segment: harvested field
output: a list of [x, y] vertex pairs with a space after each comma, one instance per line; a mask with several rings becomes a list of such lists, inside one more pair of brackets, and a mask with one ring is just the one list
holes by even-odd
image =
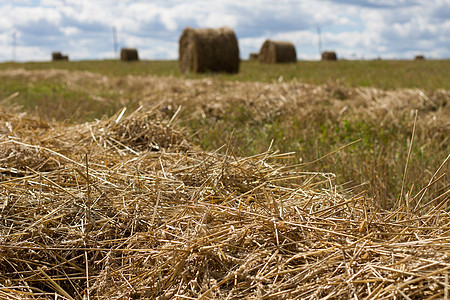
[[[444, 298], [448, 296], [448, 274], [450, 269], [448, 156], [436, 158], [437, 154], [448, 153], [449, 115], [449, 92], [445, 90], [426, 92], [416, 89], [388, 91], [371, 88], [352, 88], [336, 85], [312, 85], [297, 81], [268, 83], [223, 81], [216, 78], [192, 79], [150, 76], [113, 77], [86, 72], [73, 72], [57, 70], [33, 71], [18, 69], [0, 72], [1, 82], [27, 82], [27, 87], [3, 98], [0, 110], [0, 298], [19, 299], [112, 299], [135, 298], [160, 299], [350, 299]], [[324, 137], [324, 124], [342, 124], [332, 131], [350, 135], [353, 124], [381, 131], [391, 128], [384, 144], [384, 136], [348, 138], [333, 150], [313, 157], [291, 145], [311, 133], [317, 145]], [[390, 172], [404, 175], [405, 164], [399, 161], [401, 152], [389, 146], [408, 143], [394, 134], [410, 126], [421, 157], [432, 151], [437, 164], [418, 165], [419, 161], [411, 159], [406, 178], [416, 180], [395, 183], [403, 188], [398, 198], [384, 191], [393, 178], [385, 175]], [[253, 154], [244, 155], [241, 146], [249, 146], [239, 138], [253, 126], [269, 131], [277, 127], [289, 127], [279, 139], [291, 152], [285, 151], [278, 140], [261, 144], [257, 132], [250, 131], [251, 138], [260, 142]], [[319, 164], [328, 159], [331, 165], [344, 164], [340, 171], [356, 177], [366, 168], [376, 176], [368, 184], [356, 187], [338, 184], [341, 173], [331, 172], [327, 164]], [[17, 104], [25, 105], [42, 82], [53, 87], [51, 101], [40, 93], [28, 113]], [[194, 126], [202, 122], [215, 139], [216, 148], [208, 149], [202, 144], [209, 133]], [[358, 155], [369, 157], [377, 148], [383, 148], [372, 165], [360, 160]], [[111, 117], [87, 118], [95, 110], [104, 113], [105, 109], [116, 109]], [[56, 104], [77, 93], [70, 101], [63, 112]], [[358, 162], [346, 165], [350, 156], [357, 156]], [[227, 125], [234, 130], [229, 136], [226, 132]], [[330, 132], [323, 143], [331, 142]]]
[[[2, 107], [0, 122], [1, 181], [0, 186], [0, 294], [3, 298], [24, 299], [60, 298], [65, 299], [112, 299], [135, 298], [162, 299], [268, 299], [367, 298], [371, 299], [422, 298], [442, 298], [448, 295], [448, 274], [450, 269], [449, 216], [443, 209], [449, 200], [449, 191], [435, 198], [436, 206], [425, 203], [416, 208], [409, 204], [410, 198], [387, 211], [363, 193], [338, 190], [332, 173], [304, 171], [304, 165], [283, 164], [292, 154], [271, 150], [248, 157], [237, 157], [230, 143], [217, 151], [206, 152], [193, 145], [178, 124], [177, 113], [167, 117], [160, 106], [146, 106], [133, 111], [120, 110], [113, 117], [87, 123], [70, 125], [58, 122], [47, 122], [11, 108]], [[205, 87], [205, 81], [186, 81], [189, 86]]]
[[[323, 170], [337, 174], [337, 184], [360, 185], [385, 208], [391, 207], [400, 193], [408, 148], [414, 123], [414, 111], [418, 111], [417, 126], [411, 156], [406, 185], [413, 188], [408, 193], [416, 194], [429, 180], [449, 153], [448, 137], [450, 132], [450, 93], [446, 90], [429, 91], [417, 89], [384, 90], [373, 88], [351, 88], [336, 84], [314, 85], [304, 83], [298, 80], [267, 83], [228, 81], [215, 77], [200, 79], [190, 79], [156, 76], [107, 76], [84, 71], [45, 70], [31, 71], [17, 69], [0, 72], [0, 82], [13, 82], [13, 87], [26, 81], [28, 85], [18, 91], [13, 89], [5, 97], [4, 104], [17, 103], [24, 106], [28, 111], [37, 112], [44, 121], [54, 120], [82, 122], [99, 118], [106, 113], [111, 114], [125, 106], [132, 110], [143, 104], [148, 109], [159, 106], [167, 117], [171, 117], [179, 110], [180, 121], [193, 139], [203, 150], [212, 151], [231, 141], [238, 156], [250, 156], [265, 152], [273, 139], [273, 149], [283, 152], [296, 151], [289, 163], [293, 164], [313, 161], [356, 140], [360, 142], [306, 167], [308, 171]], [[429, 200], [433, 199], [448, 189], [448, 175], [428, 189]], [[438, 175], [448, 174], [448, 164]]]

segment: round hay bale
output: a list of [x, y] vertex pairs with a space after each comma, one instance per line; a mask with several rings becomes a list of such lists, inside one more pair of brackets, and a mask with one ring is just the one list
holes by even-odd
[[336, 61], [337, 59], [337, 57], [336, 52], [332, 51], [325, 51], [323, 52], [322, 53], [322, 60], [325, 61]]
[[297, 59], [295, 47], [291, 42], [266, 40], [262, 46], [259, 54], [258, 59], [260, 63], [296, 63]]
[[425, 60], [425, 59], [424, 55], [416, 55], [415, 58], [415, 60]]
[[233, 30], [227, 27], [212, 29], [211, 28], [197, 29], [188, 27], [184, 29], [179, 40], [179, 66], [182, 73], [192, 72], [193, 73], [219, 72], [238, 73], [240, 63], [238, 42], [235, 34]]
[[120, 59], [123, 61], [137, 61], [139, 60], [138, 53], [136, 48], [122, 48], [121, 50]]
[[68, 56], [69, 55], [64, 55], [60, 52], [52, 52], [52, 61], [65, 60], [67, 61], [69, 59]]
[[249, 60], [254, 61], [254, 60], [258, 60], [258, 58], [259, 54], [257, 53], [250, 53]]

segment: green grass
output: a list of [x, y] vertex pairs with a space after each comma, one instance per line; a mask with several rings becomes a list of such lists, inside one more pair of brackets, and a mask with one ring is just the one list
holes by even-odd
[[[330, 90], [328, 99], [311, 103], [311, 109], [306, 113], [300, 104], [260, 118], [261, 112], [249, 107], [246, 101], [255, 98], [255, 94], [241, 95], [243, 100], [228, 106], [224, 114], [218, 117], [213, 115], [198, 117], [198, 102], [184, 102], [180, 119], [191, 135], [194, 142], [206, 150], [214, 150], [231, 140], [236, 154], [246, 156], [264, 152], [273, 140], [273, 149], [285, 152], [295, 151], [295, 157], [288, 163], [301, 163], [313, 161], [356, 140], [361, 141], [309, 166], [304, 166], [305, 171], [333, 172], [337, 175], [337, 183], [352, 186], [364, 183], [369, 196], [377, 199], [382, 206], [389, 207], [394, 203], [400, 194], [414, 120], [411, 108], [407, 107], [376, 115], [368, 113], [363, 106], [348, 103], [348, 110], [343, 114], [332, 109], [331, 101], [348, 101], [346, 91], [349, 87], [367, 86], [390, 90], [405, 88], [420, 88], [430, 95], [441, 89], [450, 90], [450, 60], [437, 61], [428, 60], [424, 61], [354, 61], [320, 62], [300, 61], [296, 64], [266, 65], [244, 61], [238, 74], [224, 74], [180, 75], [176, 61], [144, 61], [129, 63], [117, 61], [46, 62], [38, 63], [0, 63], [0, 70], [16, 69], [37, 70], [62, 69], [73, 71], [87, 71], [106, 75], [112, 83], [105, 85], [80, 76], [79, 82], [73, 83], [57, 77], [38, 78], [0, 76], [0, 101], [18, 91], [20, 95], [7, 103], [23, 105], [24, 110], [35, 112], [45, 119], [60, 121], [81, 122], [111, 115], [123, 106], [136, 107], [145, 96], [156, 103], [164, 98], [166, 91], [150, 91], [143, 83], [128, 83], [126, 75], [153, 76], [171, 76], [191, 79], [214, 78], [215, 89], [227, 94], [224, 84], [228, 81], [260, 81], [265, 82], [297, 80], [303, 82], [324, 85]], [[450, 126], [438, 126], [430, 121], [422, 121], [436, 111], [448, 111], [448, 96], [436, 94], [434, 108], [423, 107], [419, 109], [419, 119], [411, 154], [407, 179], [405, 187], [415, 196], [425, 185], [450, 152], [449, 140]], [[443, 179], [428, 189], [427, 200], [433, 199], [449, 189], [448, 175], [444, 175]], [[175, 106], [182, 102], [182, 96], [170, 89]], [[208, 102], [208, 97], [193, 91], [189, 97]], [[448, 173], [448, 163], [439, 174]]]
[[[375, 60], [371, 61], [299, 61], [295, 64], [262, 64], [252, 61], [242, 61], [239, 74], [213, 74], [217, 78], [226, 80], [249, 81], [259, 81], [268, 82], [278, 80], [281, 76], [285, 82], [294, 79], [313, 84], [336, 83], [351, 87], [366, 86], [384, 89], [417, 88], [428, 90], [445, 89], [450, 89], [450, 60], [401, 61], [387, 60]], [[111, 76], [139, 75], [144, 76], [148, 75], [179, 76], [189, 78], [202, 78], [211, 74], [201, 75], [183, 75], [179, 73], [177, 61], [150, 61], [128, 62], [107, 60], [103, 61], [46, 62], [14, 63], [6, 63], [0, 64], [0, 70], [11, 68], [23, 68], [29, 70], [54, 68], [59, 69], [91, 71]]]
[[[12, 78], [4, 77], [0, 81], [0, 100], [16, 93], [19, 95], [8, 103], [21, 106], [24, 110], [36, 113], [42, 118], [46, 120], [65, 121], [69, 120], [82, 122], [100, 118], [104, 115], [111, 115], [123, 106], [118, 100], [118, 96], [117, 91], [99, 89], [95, 84], [91, 84], [87, 81], [82, 89], [73, 88], [68, 83], [64, 82], [57, 78], [39, 78], [36, 80], [30, 80], [20, 76]], [[97, 100], [93, 95], [103, 97], [103, 96], [113, 100], [107, 103]]]

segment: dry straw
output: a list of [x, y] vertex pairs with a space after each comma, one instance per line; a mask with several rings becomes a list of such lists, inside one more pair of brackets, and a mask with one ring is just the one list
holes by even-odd
[[218, 72], [238, 73], [240, 61], [239, 54], [239, 49], [237, 39], [233, 30], [227, 27], [212, 29], [196, 29], [188, 27], [183, 32], [179, 41], [179, 66], [182, 73], [190, 72], [195, 73]]
[[[419, 215], [401, 208], [385, 212], [363, 194], [345, 194], [336, 192], [332, 174], [303, 172], [300, 166], [281, 165], [273, 162], [289, 155], [269, 151], [250, 157], [236, 157], [228, 146], [217, 152], [204, 152], [191, 145], [177, 127], [174, 119], [168, 120], [156, 110], [145, 113], [121, 111], [111, 118], [96, 122], [69, 126], [62, 123], [46, 123], [23, 114], [7, 111], [0, 107], [0, 173], [0, 297], [11, 299], [63, 298], [68, 299], [122, 299], [127, 298], [174, 299], [358, 299], [441, 298], [448, 293], [448, 274], [450, 269], [449, 216], [445, 211], [428, 208]], [[450, 200], [448, 191], [436, 200], [442, 203]]]
[[325, 51], [323, 52], [322, 53], [322, 60], [325, 61], [335, 61], [337, 60], [337, 56], [335, 52], [333, 51]]
[[123, 61], [137, 61], [139, 60], [137, 48], [122, 48], [121, 51], [120, 55], [120, 59]]
[[291, 42], [278, 41], [266, 40], [261, 47], [260, 52], [258, 58], [259, 62], [264, 63], [296, 63], [297, 59], [295, 47]]

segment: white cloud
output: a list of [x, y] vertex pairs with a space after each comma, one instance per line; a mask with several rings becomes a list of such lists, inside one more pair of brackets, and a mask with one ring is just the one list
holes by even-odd
[[31, 5], [32, 3], [32, 1], [30, 0], [0, 0], [0, 5], [7, 4], [24, 5]]
[[71, 26], [66, 26], [68, 27], [64, 27], [61, 29], [63, 33], [67, 36], [75, 35], [80, 33], [80, 31], [77, 27]]
[[177, 28], [176, 16], [170, 13], [161, 13], [161, 20], [162, 22], [165, 26], [168, 31], [175, 31]]

